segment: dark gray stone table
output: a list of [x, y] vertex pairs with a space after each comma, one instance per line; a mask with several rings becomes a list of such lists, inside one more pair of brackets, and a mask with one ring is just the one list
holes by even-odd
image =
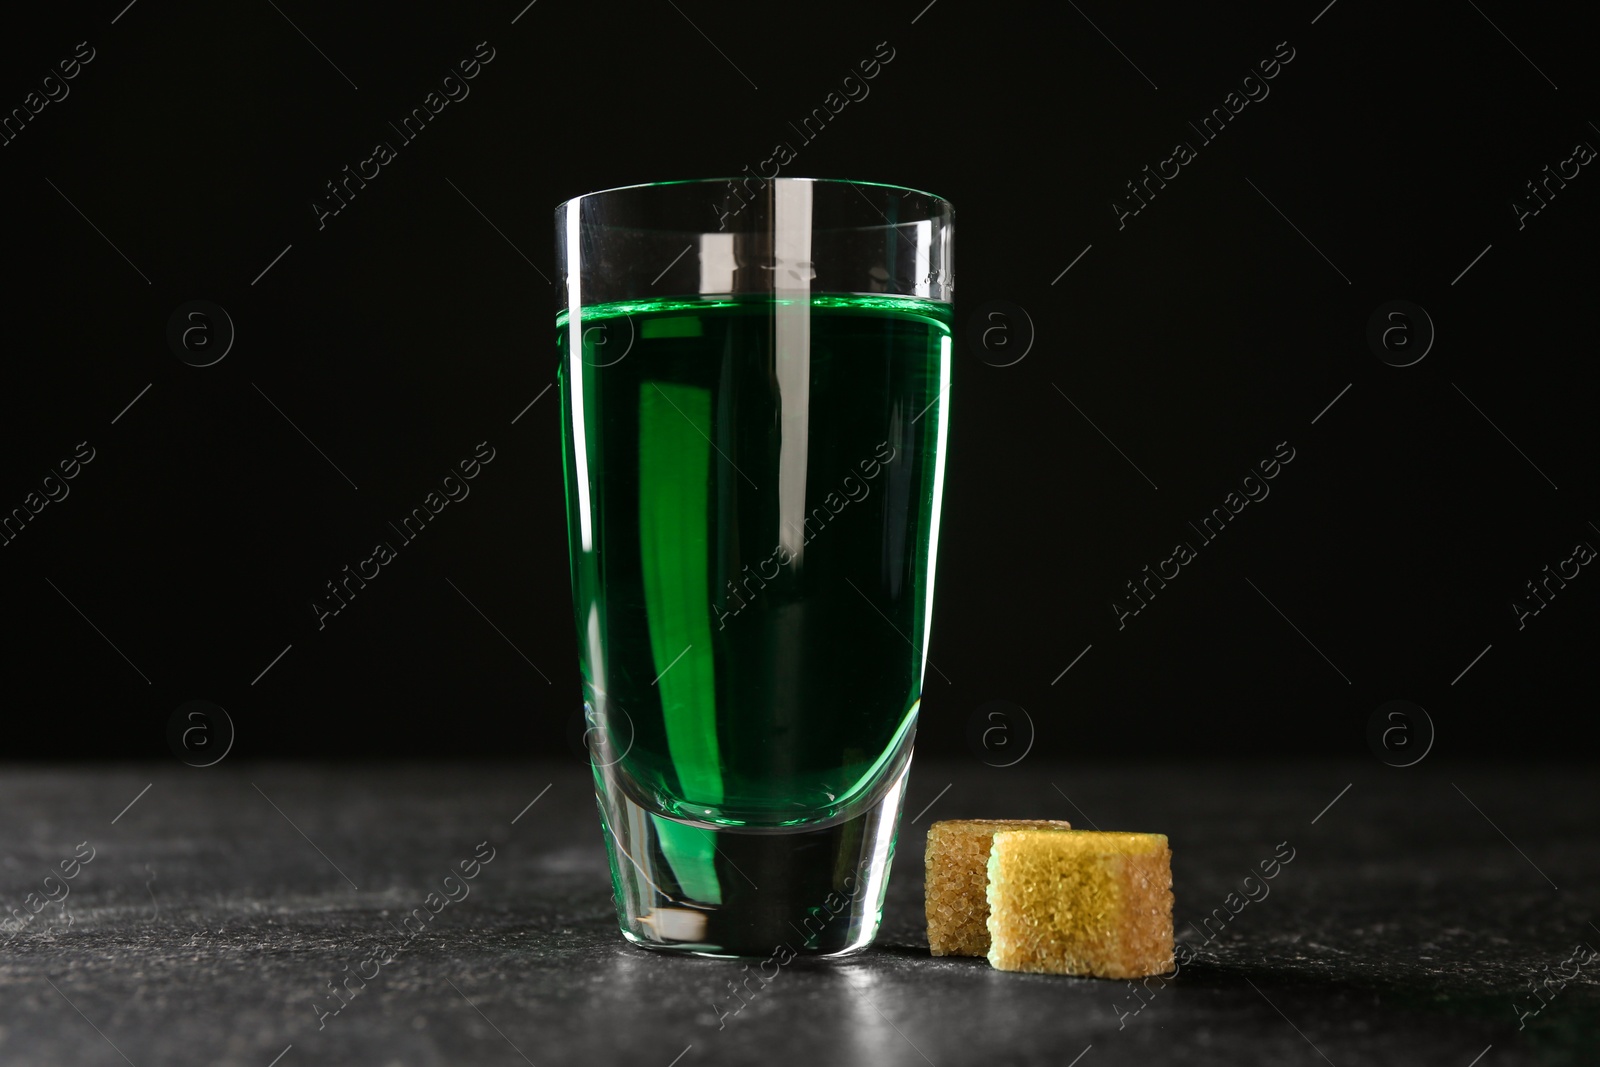
[[[1403, 770], [1366, 762], [1091, 766], [1026, 762], [1007, 769], [923, 762], [915, 768], [881, 936], [871, 951], [843, 962], [792, 962], [735, 1014], [728, 982], [744, 977], [738, 962], [665, 957], [628, 946], [617, 933], [588, 771], [576, 763], [353, 767], [226, 762], [204, 771], [175, 765], [5, 769], [0, 790], [0, 901], [13, 918], [0, 948], [0, 1064], [12, 1065], [370, 1065], [771, 1064], [1125, 1064], [1437, 1065], [1600, 1064], [1600, 963], [1566, 963], [1581, 942], [1600, 949], [1599, 777], [1591, 769], [1450, 765], [1437, 758]], [[1125, 982], [997, 973], [982, 960], [929, 957], [921, 917], [922, 834], [932, 819], [967, 816], [1065, 817], [1082, 827], [1163, 831], [1172, 839], [1179, 934], [1198, 957], [1141, 1001]], [[464, 899], [450, 903], [388, 963], [363, 963], [403, 942], [394, 924], [444, 886], [450, 868], [492, 848]], [[1293, 860], [1234, 914], [1228, 896], [1286, 841]], [[377, 971], [346, 1005], [329, 983]], [[1219, 907], [1230, 920], [1209, 938], [1201, 921]], [[45, 880], [65, 860], [76, 878]]]

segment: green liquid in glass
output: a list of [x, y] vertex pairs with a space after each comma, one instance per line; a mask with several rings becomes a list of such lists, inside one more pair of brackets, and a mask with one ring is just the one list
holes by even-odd
[[575, 614], [586, 707], [592, 723], [605, 730], [617, 770], [646, 806], [688, 820], [730, 826], [790, 826], [832, 819], [872, 792], [909, 740], [920, 700], [932, 584], [930, 546], [936, 542], [944, 405], [939, 399], [949, 373], [950, 305], [902, 297], [816, 295], [790, 300], [764, 295], [641, 301], [581, 308], [579, 330], [558, 315], [565, 467]]

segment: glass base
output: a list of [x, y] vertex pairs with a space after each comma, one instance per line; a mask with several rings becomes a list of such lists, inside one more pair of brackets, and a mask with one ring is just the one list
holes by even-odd
[[868, 947], [878, 931], [911, 756], [908, 745], [900, 762], [867, 805], [827, 824], [763, 829], [687, 823], [644, 808], [605, 774], [597, 775], [597, 798], [606, 835], [621, 930], [627, 941], [648, 949], [706, 956], [774, 958], [781, 964], [798, 955], [829, 957], [852, 954]]

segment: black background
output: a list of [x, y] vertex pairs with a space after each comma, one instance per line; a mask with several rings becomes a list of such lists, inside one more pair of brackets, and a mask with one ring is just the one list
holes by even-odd
[[[619, 184], [738, 173], [788, 139], [799, 155], [783, 174], [886, 181], [934, 191], [958, 207], [958, 345], [932, 662], [918, 742], [924, 752], [967, 753], [971, 718], [995, 699], [1028, 709], [1039, 753], [1362, 754], [1374, 710], [1398, 698], [1428, 709], [1441, 753], [1585, 757], [1594, 738], [1591, 567], [1520, 628], [1511, 601], [1597, 531], [1592, 314], [1597, 191], [1589, 165], [1520, 229], [1511, 201], [1581, 141], [1600, 146], [1590, 38], [1575, 8], [1536, 15], [1502, 3], [1429, 5], [1423, 15], [1361, 0], [1203, 7], [817, 3], [782, 8], [730, 3], [387, 5], [112, 3], [53, 5], [0, 37], [0, 108], [8, 113], [85, 39], [96, 56], [0, 153], [6, 209], [0, 510], [15, 508], [83, 440], [96, 458], [1, 551], [5, 758], [164, 757], [173, 710], [196, 698], [228, 709], [240, 756], [519, 755], [564, 752], [580, 700], [569, 599], [554, 373], [552, 207], [567, 197]], [[485, 439], [497, 457], [420, 538], [321, 631], [309, 602]], [[1296, 459], [1123, 630], [1110, 602], [1285, 440]], [[344, 210], [319, 229], [311, 203], [484, 40], [495, 58]], [[238, 334], [225, 360], [203, 369], [180, 362], [165, 336], [174, 310], [197, 298], [224, 306]], [[1438, 337], [1421, 363], [1387, 366], [1367, 343], [1368, 316], [1396, 298], [1425, 307]], [[999, 368], [970, 339], [990, 300], [1020, 305], [1036, 334], [1025, 359]], [[895, 57], [810, 145], [788, 130], [885, 40]], [[1211, 145], [1190, 129], [1282, 43], [1295, 55]], [[1199, 156], [1121, 228], [1111, 202], [1181, 139]]]

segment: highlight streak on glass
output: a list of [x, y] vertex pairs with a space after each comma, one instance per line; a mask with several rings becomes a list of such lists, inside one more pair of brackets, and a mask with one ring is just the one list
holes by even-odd
[[774, 238], [776, 261], [773, 274], [774, 295], [784, 301], [773, 305], [774, 370], [781, 404], [777, 539], [793, 556], [792, 567], [799, 570], [806, 543], [799, 525], [805, 518], [811, 408], [811, 310], [810, 306], [812, 190], [808, 183], [785, 183], [774, 186]]
[[584, 379], [581, 369], [583, 349], [583, 324], [581, 312], [581, 270], [576, 258], [581, 247], [579, 201], [575, 199], [567, 204], [566, 226], [569, 255], [574, 259], [567, 267], [568, 301], [568, 341], [569, 379], [573, 393], [570, 409], [572, 413], [581, 548], [585, 552], [592, 551], [593, 545], [587, 438], [585, 426]]
[[926, 669], [931, 638], [931, 628], [934, 598], [936, 563], [942, 506], [948, 424], [948, 404], [951, 364], [951, 337], [947, 334], [940, 338], [940, 379], [938, 399], [938, 432], [935, 452], [931, 518], [926, 576], [924, 588], [925, 602], [924, 626], [922, 636], [922, 658], [919, 689], [925, 685]]

